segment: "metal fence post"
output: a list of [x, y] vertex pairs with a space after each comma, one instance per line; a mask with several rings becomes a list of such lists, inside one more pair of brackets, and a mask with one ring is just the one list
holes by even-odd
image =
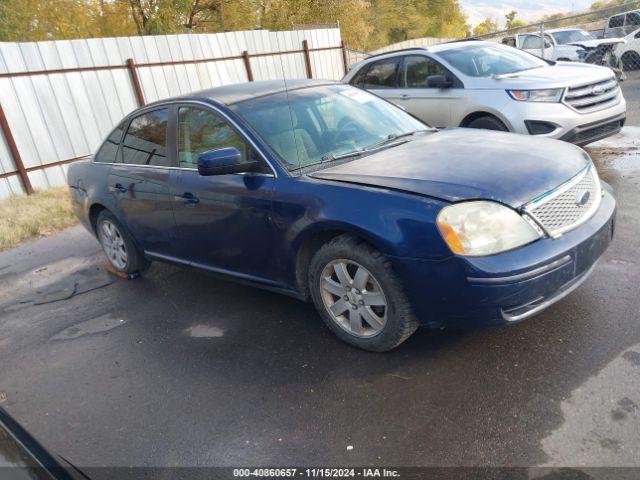
[[348, 65], [346, 48], [344, 42], [345, 41], [341, 41], [341, 47], [342, 57], [344, 72], [345, 76], [348, 72]]
[[26, 192], [29, 195], [35, 193], [33, 188], [22, 160], [20, 154], [9, 126], [8, 122], [1, 104], [0, 105], [0, 124], [8, 146], [19, 176]]
[[312, 79], [313, 77], [311, 66], [310, 53], [308, 43], [306, 39], [305, 38], [302, 43], [305, 61], [307, 77], [308, 79]]
[[540, 24], [540, 28], [541, 48], [541, 58], [545, 59], [544, 58], [544, 50], [545, 46], [544, 31], [544, 22], [541, 22]]
[[132, 58], [127, 58], [126, 62], [131, 78], [137, 100], [139, 106], [143, 106], [146, 104], [141, 86], [134, 61]]
[[249, 82], [253, 82], [255, 80], [254, 79], [250, 62], [250, 58], [248, 52], [246, 50], [242, 52], [242, 57], [244, 64], [247, 76], [247, 78]]

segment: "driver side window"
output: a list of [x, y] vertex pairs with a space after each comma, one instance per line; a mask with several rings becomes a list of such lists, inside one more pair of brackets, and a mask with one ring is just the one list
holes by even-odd
[[445, 75], [446, 73], [443, 67], [432, 59], [424, 56], [404, 56], [401, 78], [401, 88], [428, 88], [427, 81], [427, 77], [434, 75]]
[[243, 160], [247, 159], [248, 146], [240, 135], [220, 116], [213, 111], [195, 107], [180, 107], [178, 118], [178, 153], [179, 167], [197, 169], [198, 156], [206, 151], [229, 147], [235, 147], [241, 152]]
[[541, 38], [537, 36], [533, 35], [527, 35], [523, 40], [522, 45], [522, 49], [541, 49], [542, 45]]

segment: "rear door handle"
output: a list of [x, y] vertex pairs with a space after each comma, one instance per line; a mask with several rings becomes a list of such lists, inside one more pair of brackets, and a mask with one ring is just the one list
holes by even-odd
[[182, 200], [186, 203], [191, 204], [195, 204], [199, 203], [199, 199], [193, 193], [189, 192], [186, 192], [181, 195], [177, 195], [173, 198], [177, 201]]

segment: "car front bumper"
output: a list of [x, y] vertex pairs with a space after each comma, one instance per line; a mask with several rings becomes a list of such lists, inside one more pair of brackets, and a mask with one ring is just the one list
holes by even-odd
[[511, 122], [511, 130], [516, 133], [530, 134], [526, 122], [541, 122], [556, 127], [550, 133], [537, 135], [538, 136], [563, 140], [580, 145], [584, 145], [619, 132], [624, 124], [626, 113], [626, 103], [624, 97], [620, 94], [620, 101], [616, 104], [598, 111], [587, 113], [579, 113], [563, 103], [556, 104], [529, 102], [510, 102], [502, 114]]
[[471, 328], [514, 323], [535, 315], [570, 293], [585, 281], [594, 268], [597, 261], [612, 240], [615, 222], [616, 203], [609, 189], [605, 188], [601, 204], [598, 210], [587, 222], [555, 239], [545, 238], [511, 251], [495, 255], [482, 257], [468, 257], [454, 256], [438, 261], [390, 257], [395, 271], [401, 276], [410, 300], [422, 325], [434, 328], [447, 327]]

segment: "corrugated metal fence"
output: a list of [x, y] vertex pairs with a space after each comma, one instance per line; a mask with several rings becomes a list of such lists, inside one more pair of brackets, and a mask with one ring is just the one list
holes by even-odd
[[107, 38], [21, 43], [0, 43], [0, 186], [0, 198], [57, 185], [64, 185], [66, 167], [69, 163], [92, 153], [112, 127], [127, 113], [145, 103], [210, 87], [239, 82], [284, 78], [315, 78], [340, 79], [346, 71], [346, 56], [338, 28], [274, 32], [263, 30], [208, 34]]

